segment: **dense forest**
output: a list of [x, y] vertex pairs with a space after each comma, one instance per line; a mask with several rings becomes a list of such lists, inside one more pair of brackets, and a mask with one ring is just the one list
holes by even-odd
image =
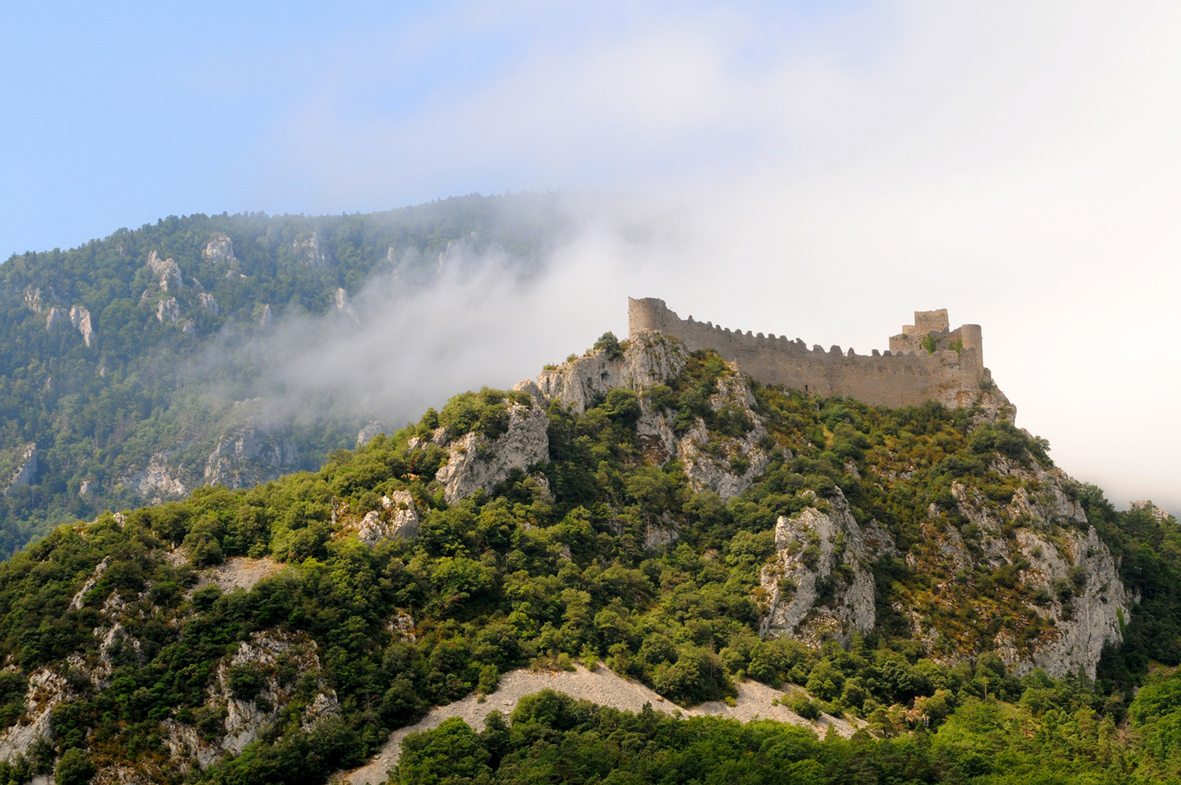
[[211, 481], [244, 487], [291, 470], [319, 468], [330, 450], [353, 445], [365, 419], [354, 414], [299, 424], [286, 420], [264, 422], [257, 363], [197, 362], [210, 347], [234, 348], [262, 332], [267, 322], [291, 313], [322, 315], [348, 310], [348, 299], [376, 278], [389, 278], [408, 291], [432, 281], [444, 261], [458, 265], [465, 258], [493, 251], [524, 276], [538, 268], [546, 251], [571, 231], [570, 214], [558, 196], [527, 195], [455, 198], [383, 213], [315, 217], [256, 214], [172, 217], [69, 250], [15, 255], [0, 265], [0, 550], [6, 556], [59, 523], [185, 495], [187, 491]]
[[[393, 730], [416, 722], [432, 706], [495, 691], [503, 675], [515, 668], [609, 668], [684, 706], [731, 698], [743, 679], [783, 688], [797, 715], [856, 718], [861, 730], [847, 740], [777, 723], [620, 712], [541, 692], [477, 732], [457, 719], [407, 739], [393, 782], [705, 783], [710, 782], [1169, 782], [1181, 777], [1181, 536], [1176, 521], [1151, 509], [1117, 512], [1096, 488], [1063, 481], [1066, 504], [1080, 516], [1041, 520], [1004, 511], [1057, 482], [1046, 443], [979, 409], [881, 408], [758, 385], [712, 353], [684, 354], [680, 370], [639, 390], [622, 387], [599, 393], [582, 409], [520, 390], [467, 392], [407, 429], [331, 455], [325, 466], [245, 489], [200, 488], [181, 500], [62, 527], [0, 565], [0, 650], [9, 666], [0, 679], [8, 738], [45, 711], [45, 733], [0, 767], [0, 783], [52, 771], [59, 782], [123, 781], [316, 784], [367, 761]], [[1013, 547], [1034, 530], [1055, 544], [1093, 531], [1119, 564], [1118, 579], [1137, 599], [1128, 618], [1120, 614], [1122, 644], [1106, 648], [1094, 674], [1017, 667], [1078, 617], [1090, 575], [1076, 568], [1045, 592], [1025, 561], [984, 558], [989, 536], [964, 514], [969, 495], [996, 512]], [[819, 542], [795, 552], [781, 541], [784, 523], [847, 508], [858, 525], [880, 527], [895, 545], [871, 561], [836, 568], [817, 591], [815, 614], [836, 608], [862, 566], [871, 575], [877, 615], [872, 630], [824, 634], [814, 641], [765, 633], [767, 572], [784, 554], [817, 564]], [[548, 447], [539, 458], [459, 497], [446, 482], [448, 465], [497, 453], [522, 423], [540, 418]], [[701, 435], [702, 455], [753, 481], [728, 499], [700, 485], [686, 458], [660, 460], [642, 426], [658, 419], [682, 436]], [[278, 570], [249, 588], [224, 589], [207, 576], [248, 556]], [[631, 363], [637, 349], [608, 335], [590, 352], [553, 373], [578, 372], [578, 362]], [[244, 706], [258, 719], [258, 736], [239, 748], [229, 739]], [[933, 531], [980, 557], [969, 567], [954, 567]], [[390, 533], [414, 514], [414, 531]]]

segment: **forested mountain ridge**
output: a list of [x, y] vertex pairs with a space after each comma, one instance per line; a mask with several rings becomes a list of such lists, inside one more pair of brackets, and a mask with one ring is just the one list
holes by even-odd
[[1149, 509], [1116, 512], [1097, 489], [1074, 483], [1051, 464], [1046, 445], [985, 407], [884, 409], [759, 385], [711, 352], [692, 353], [657, 333], [628, 343], [606, 334], [593, 350], [510, 390], [463, 393], [406, 430], [333, 455], [326, 466], [247, 489], [201, 488], [182, 500], [62, 528], [0, 566], [0, 655], [4, 656], [0, 781], [20, 782], [51, 768], [63, 782], [317, 782], [366, 762], [396, 729], [415, 722], [432, 705], [495, 691], [502, 675], [521, 666], [564, 668], [576, 660], [636, 680], [678, 705], [732, 699], [743, 679], [781, 688], [798, 716], [847, 715], [866, 728], [846, 742], [781, 725], [600, 710], [548, 694], [519, 703], [510, 718], [492, 714], [480, 735], [456, 720], [406, 741], [395, 782], [864, 782], [1158, 782], [1181, 776], [1181, 579], [1181, 536], [1175, 520]]
[[408, 290], [434, 279], [443, 263], [462, 264], [465, 257], [494, 252], [524, 275], [536, 270], [545, 251], [568, 234], [571, 220], [556, 197], [523, 194], [509, 197], [462, 197], [385, 213], [315, 217], [254, 214], [172, 217], [69, 250], [15, 255], [0, 266], [0, 490], [0, 553], [7, 554], [61, 522], [180, 496], [207, 482], [244, 487], [294, 469], [317, 469], [331, 449], [354, 444], [362, 419], [343, 417], [300, 426], [264, 419], [251, 364], [193, 363], [212, 347], [239, 346], [286, 313], [332, 314], [355, 319], [349, 299], [374, 278], [386, 277]]

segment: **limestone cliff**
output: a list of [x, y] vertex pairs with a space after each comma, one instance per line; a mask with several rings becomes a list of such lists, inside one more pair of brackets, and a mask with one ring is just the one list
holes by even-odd
[[152, 250], [145, 265], [151, 273], [161, 291], [176, 290], [184, 285], [184, 280], [178, 265], [173, 258], [161, 259], [156, 251]]
[[874, 521], [865, 530], [856, 522], [840, 489], [834, 489], [834, 496], [822, 502], [811, 491], [805, 492], [814, 504], [795, 517], [779, 517], [775, 530], [776, 556], [762, 570], [760, 599], [765, 610], [760, 628], [763, 635], [789, 635], [816, 647], [828, 635], [848, 643], [853, 632], [867, 633], [873, 629], [876, 617], [872, 561], [895, 551], [890, 536]]
[[616, 388], [626, 388], [638, 393], [663, 383], [678, 374], [685, 365], [687, 352], [681, 344], [658, 335], [646, 335], [629, 343], [621, 355], [613, 356], [606, 350], [594, 350], [581, 357], [542, 372], [535, 383], [523, 382], [517, 388], [525, 389], [547, 401], [556, 400], [580, 415], [599, 397]]
[[537, 405], [524, 405], [514, 402], [509, 407], [509, 421], [507, 431], [494, 440], [474, 431], [449, 441], [444, 434], [439, 434], [435, 442], [448, 450], [448, 462], [436, 473], [436, 480], [444, 486], [444, 497], [450, 503], [470, 495], [478, 489], [488, 490], [506, 478], [513, 469], [526, 470], [531, 464], [548, 459], [548, 418], [544, 409]]
[[187, 493], [189, 487], [179, 475], [184, 472], [171, 460], [171, 452], [165, 451], [152, 455], [146, 466], [124, 478], [123, 482], [131, 486], [134, 491], [154, 503], [158, 503], [167, 497], [179, 497]]
[[240, 424], [230, 427], [223, 433], [207, 460], [204, 471], [204, 482], [211, 485], [220, 484], [230, 488], [247, 488], [277, 477], [299, 467], [299, 452], [291, 440], [271, 432], [257, 417], [250, 416]]
[[23, 485], [31, 485], [35, 480], [38, 473], [38, 453], [36, 443], [29, 443], [18, 456], [18, 468], [10, 479], [4, 491], [6, 495], [14, 489]]
[[[1022, 484], [1008, 504], [998, 508], [979, 493], [956, 483], [952, 488], [958, 511], [979, 529], [979, 551], [994, 568], [1015, 567], [1021, 584], [1034, 600], [1023, 603], [1025, 609], [1034, 612], [1048, 627], [1037, 640], [1020, 647], [1012, 631], [1000, 630], [994, 641], [998, 653], [1018, 675], [1039, 667], [1056, 677], [1084, 670], [1092, 679], [1104, 645], [1122, 642], [1122, 621], [1131, 618], [1133, 598], [1121, 582], [1114, 557], [1089, 524], [1081, 505], [1068, 494], [1071, 481], [1061, 469], [1047, 469], [1032, 461], [1027, 465], [999, 456], [991, 464], [998, 475], [1017, 478]], [[958, 564], [968, 565], [973, 557], [962, 538], [947, 538], [947, 556]]]
[[[694, 490], [711, 490], [726, 500], [741, 493], [765, 470], [770, 454], [763, 444], [766, 433], [762, 418], [753, 410], [754, 398], [737, 364], [730, 363], [709, 402], [710, 408], [750, 425], [740, 437], [710, 433], [701, 417], [696, 419], [682, 434], [675, 433], [671, 413], [653, 405], [645, 396], [641, 396], [641, 415], [635, 427], [650, 459], [661, 465], [672, 458], [680, 460]], [[681, 342], [653, 333], [641, 333], [614, 356], [606, 350], [597, 350], [541, 373], [536, 382], [527, 381], [516, 385], [546, 403], [554, 401], [580, 414], [613, 389], [624, 388], [641, 394], [670, 381], [685, 369], [689, 353]]]
[[231, 263], [236, 261], [232, 240], [226, 235], [222, 233], [217, 233], [207, 243], [202, 253], [205, 258], [213, 262], [224, 262]]

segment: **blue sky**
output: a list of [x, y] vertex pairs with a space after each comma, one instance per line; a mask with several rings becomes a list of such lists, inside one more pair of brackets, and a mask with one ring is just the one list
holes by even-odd
[[[889, 13], [858, 3], [750, 5], [735, 13], [702, 4], [655, 4], [639, 9], [629, 4], [295, 3], [52, 3], [6, 4], [0, 15], [4, 54], [0, 66], [4, 97], [0, 144], [7, 160], [0, 204], [0, 254], [69, 246], [171, 214], [252, 210], [272, 212], [334, 212], [384, 209], [456, 194], [528, 189], [628, 188], [640, 180], [685, 170], [687, 159], [711, 160], [742, 144], [744, 129], [720, 129], [701, 123], [653, 138], [631, 137], [631, 152], [621, 161], [619, 149], [578, 143], [577, 156], [532, 158], [524, 148], [478, 150], [479, 127], [449, 125], [445, 107], [470, 105], [538, 62], [561, 60], [559, 75], [570, 79], [572, 62], [664, 30], [697, 30], [715, 20], [731, 39], [724, 55], [737, 78], [782, 59], [782, 48], [853, 19], [852, 29], [874, 20], [874, 37], [889, 34]], [[348, 161], [371, 175], [363, 185], [343, 182], [323, 171], [358, 129], [393, 129], [409, 125], [445, 143], [426, 149], [383, 150], [374, 162]], [[626, 134], [627, 117], [606, 120], [614, 134]], [[870, 41], [841, 56], [862, 59], [874, 44]], [[501, 108], [510, 117], [516, 109], [508, 101]]]
[[[948, 307], [953, 321], [984, 327], [985, 361], [1019, 410], [1018, 424], [1050, 439], [1058, 465], [1109, 490], [1116, 501], [1149, 496], [1181, 513], [1181, 419], [1171, 415], [1181, 381], [1181, 221], [1181, 6], [1173, 2], [992, 2], [984, 4], [870, 0], [841, 3], [227, 3], [9, 3], [0, 10], [3, 168], [0, 195], [0, 255], [74, 245], [172, 214], [250, 211], [328, 213], [378, 210], [471, 192], [599, 189], [682, 203], [689, 231], [680, 246], [637, 250], [589, 232], [554, 260], [564, 273], [530, 300], [515, 296], [521, 351], [502, 373], [525, 375], [584, 346], [605, 328], [624, 330], [625, 296], [663, 296], [675, 311], [739, 328], [801, 337], [808, 343], [880, 349], [915, 310]], [[456, 386], [516, 381], [454, 378]]]

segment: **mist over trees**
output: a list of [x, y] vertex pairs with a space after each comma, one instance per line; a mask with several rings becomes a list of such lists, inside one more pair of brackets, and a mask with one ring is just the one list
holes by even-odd
[[[266, 326], [297, 315], [319, 320], [356, 318], [349, 300], [375, 279], [407, 297], [436, 280], [444, 266], [462, 266], [490, 256], [502, 261], [505, 275], [530, 276], [542, 267], [546, 251], [569, 236], [575, 223], [566, 198], [555, 195], [522, 194], [511, 196], [467, 196], [381, 213], [316, 217], [255, 214], [171, 217], [69, 250], [13, 255], [0, 269], [0, 492], [0, 554], [8, 554], [59, 523], [168, 498], [212, 480], [244, 485], [294, 469], [317, 469], [331, 449], [352, 446], [367, 417], [357, 407], [334, 411], [330, 394], [316, 412], [327, 415], [295, 421], [299, 412], [274, 410], [267, 397], [283, 393], [268, 373]], [[211, 453], [220, 445], [244, 440], [259, 454], [210, 473]], [[37, 470], [31, 481], [8, 488], [26, 450], [35, 443]], [[87, 313], [89, 337], [74, 323]]]

